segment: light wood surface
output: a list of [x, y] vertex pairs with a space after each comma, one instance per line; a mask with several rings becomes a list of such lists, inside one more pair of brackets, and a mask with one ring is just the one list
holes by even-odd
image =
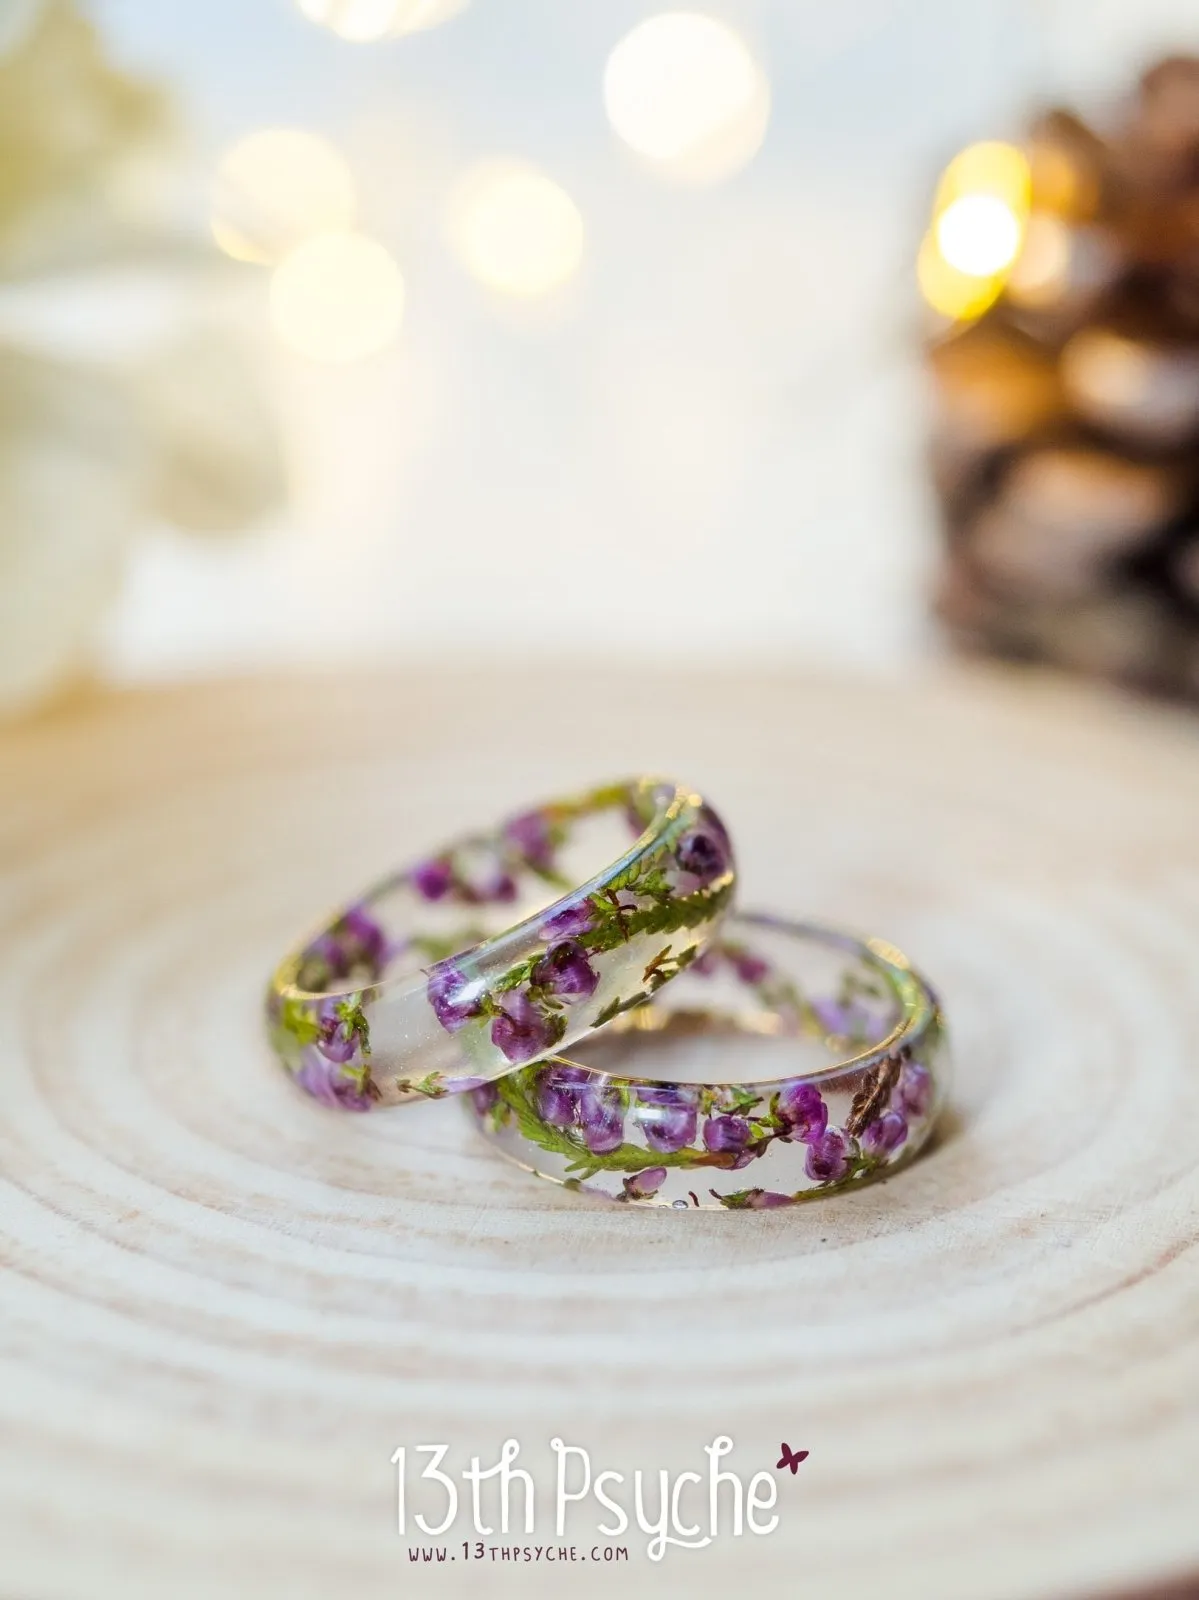
[[[956, 1600], [1146, 1593], [1199, 1567], [1199, 729], [1181, 716], [1038, 681], [948, 672], [912, 687], [775, 678], [577, 675], [547, 661], [544, 671], [255, 682], [96, 698], [0, 736], [0, 1592], [6, 1597], [474, 1596], [480, 1594], [893, 1596]], [[745, 902], [821, 916], [893, 939], [940, 984], [959, 1061], [953, 1107], [936, 1150], [895, 1181], [790, 1212], [677, 1214], [600, 1205], [538, 1182], [495, 1157], [451, 1102], [354, 1119], [307, 1102], [272, 1065], [258, 1023], [262, 980], [295, 933], [380, 870], [465, 826], [566, 788], [649, 766], [708, 791], [739, 840]], [[634, 1528], [628, 1568], [409, 1564], [395, 1526], [393, 1449], [438, 1440], [488, 1463], [508, 1435], [538, 1458], [556, 1434], [614, 1470], [703, 1468], [702, 1445], [731, 1434], [743, 1475], [775, 1465], [780, 1439], [811, 1453], [797, 1474], [781, 1473], [778, 1531], [648, 1560]]]

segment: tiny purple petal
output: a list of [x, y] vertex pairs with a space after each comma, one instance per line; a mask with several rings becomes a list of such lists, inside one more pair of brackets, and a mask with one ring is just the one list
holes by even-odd
[[306, 948], [301, 959], [300, 974], [302, 986], [310, 990], [326, 987], [331, 980], [345, 976], [349, 970], [350, 964], [341, 943], [332, 932], [327, 931], [317, 936]]
[[578, 1098], [578, 1116], [584, 1139], [590, 1151], [595, 1154], [608, 1153], [623, 1144], [623, 1110], [619, 1095], [611, 1089], [584, 1087]]
[[849, 1008], [830, 998], [818, 997], [810, 1000], [810, 1007], [821, 1027], [828, 1035], [843, 1036], [853, 1033], [852, 1020]]
[[429, 1001], [441, 1025], [447, 1032], [456, 1033], [481, 1012], [481, 1001], [477, 991], [480, 986], [477, 980], [471, 980], [454, 961], [448, 960], [436, 964], [429, 970], [426, 993]]
[[540, 932], [542, 939], [550, 943], [558, 939], [575, 938], [591, 930], [594, 922], [594, 911], [589, 898], [569, 904], [543, 921]]
[[862, 1147], [867, 1154], [873, 1157], [883, 1156], [892, 1152], [904, 1143], [908, 1135], [908, 1127], [905, 1117], [899, 1111], [889, 1111], [870, 1122], [862, 1132]]
[[651, 1106], [684, 1107], [694, 1109], [698, 1103], [698, 1091], [691, 1086], [675, 1084], [658, 1084], [646, 1083], [636, 1085], [637, 1098], [642, 1104]]
[[837, 1129], [827, 1129], [815, 1139], [809, 1142], [805, 1162], [805, 1169], [809, 1178], [819, 1183], [834, 1183], [844, 1177], [848, 1169], [850, 1154], [848, 1142], [843, 1134]]
[[690, 964], [689, 972], [698, 976], [709, 977], [714, 975], [719, 970], [720, 962], [720, 954], [716, 949], [709, 947], [698, 955]]
[[932, 1099], [932, 1079], [928, 1068], [917, 1062], [908, 1062], [902, 1067], [898, 1088], [898, 1098], [903, 1111], [912, 1117], [923, 1117], [929, 1110]]
[[720, 1115], [706, 1119], [703, 1130], [703, 1141], [706, 1148], [713, 1153], [741, 1154], [750, 1140], [751, 1126], [745, 1118], [728, 1115]]
[[499, 1093], [494, 1083], [485, 1083], [476, 1087], [470, 1091], [471, 1098], [475, 1111], [482, 1116], [490, 1112], [499, 1100]]
[[491, 1029], [491, 1040], [510, 1061], [517, 1063], [527, 1061], [549, 1049], [555, 1041], [555, 1032], [549, 1020], [523, 990], [514, 990], [503, 997], [500, 1013], [493, 1021]]
[[357, 1051], [357, 1037], [342, 1022], [330, 1026], [323, 1027], [317, 1045], [322, 1054], [332, 1063], [345, 1064], [352, 1060]]
[[544, 868], [551, 868], [553, 860], [553, 842], [549, 823], [541, 811], [533, 811], [510, 819], [504, 827], [504, 836], [530, 864]]
[[575, 1120], [576, 1100], [568, 1088], [544, 1081], [538, 1086], [537, 1097], [538, 1109], [543, 1120], [552, 1127], [563, 1129], [571, 1126]]
[[534, 967], [531, 975], [533, 983], [564, 1000], [568, 1003], [592, 996], [598, 984], [598, 975], [590, 964], [586, 951], [574, 940], [564, 939], [552, 945]]
[[625, 1178], [623, 1182], [623, 1192], [629, 1199], [644, 1199], [654, 1196], [667, 1177], [667, 1169], [663, 1167], [653, 1167]]
[[345, 1064], [351, 1061], [359, 1051], [362, 1041], [357, 1022], [342, 1020], [343, 1003], [329, 997], [320, 1003], [316, 1014], [319, 1030], [316, 1046], [327, 1060], [339, 1064]]
[[543, 1077], [552, 1078], [556, 1084], [574, 1086], [596, 1082], [596, 1072], [586, 1067], [558, 1060], [544, 1070]]
[[362, 1092], [355, 1080], [347, 1077], [342, 1073], [338, 1064], [330, 1061], [317, 1050], [309, 1048], [303, 1052], [300, 1069], [295, 1080], [305, 1091], [321, 1102], [332, 1107], [356, 1111], [369, 1111], [372, 1104], [370, 1096]]
[[747, 1207], [754, 1209], [767, 1209], [790, 1205], [793, 1199], [791, 1195], [778, 1192], [758, 1189], [750, 1191], [747, 1201]]
[[709, 883], [725, 871], [728, 857], [722, 843], [717, 838], [713, 829], [697, 828], [682, 836], [675, 848], [675, 860], [680, 870], [698, 879], [701, 884]]
[[785, 1085], [779, 1092], [777, 1102], [777, 1114], [785, 1126], [784, 1139], [808, 1142], [821, 1138], [828, 1124], [828, 1109], [819, 1092], [810, 1082], [795, 1080]]
[[691, 1144], [695, 1140], [698, 1118], [695, 1092], [674, 1086], [653, 1087], [639, 1086], [637, 1090], [638, 1105], [636, 1119], [649, 1148], [660, 1153], [673, 1153]]
[[513, 877], [507, 871], [497, 868], [484, 878], [472, 884], [472, 895], [475, 900], [482, 903], [510, 903], [517, 898], [517, 886]]
[[770, 975], [770, 965], [765, 959], [747, 952], [737, 952], [732, 958], [737, 977], [743, 983], [750, 986], [760, 984]]
[[434, 858], [424, 861], [413, 868], [409, 875], [411, 884], [423, 898], [429, 901], [441, 900], [450, 890], [453, 884], [453, 870], [451, 862], [444, 858]]
[[888, 1023], [885, 1017], [860, 1000], [852, 999], [843, 1004], [830, 998], [816, 998], [810, 1002], [811, 1009], [826, 1034], [855, 1039], [878, 1039], [888, 1031]]
[[357, 960], [369, 965], [378, 966], [384, 958], [387, 942], [382, 927], [376, 918], [362, 905], [354, 905], [349, 908], [340, 920], [336, 930]]
[[570, 1127], [575, 1120], [580, 1085], [595, 1082], [595, 1075], [585, 1068], [565, 1063], [554, 1063], [540, 1072], [537, 1078], [537, 1102], [542, 1118], [552, 1126], [562, 1128]]

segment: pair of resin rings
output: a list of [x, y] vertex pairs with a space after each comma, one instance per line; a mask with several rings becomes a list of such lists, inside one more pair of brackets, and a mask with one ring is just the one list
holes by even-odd
[[[892, 946], [781, 918], [734, 911], [735, 866], [730, 837], [716, 813], [694, 792], [663, 780], [641, 778], [522, 813], [490, 833], [467, 837], [378, 884], [283, 961], [268, 990], [267, 1017], [273, 1047], [298, 1086], [331, 1107], [355, 1112], [463, 1093], [480, 1127], [501, 1151], [535, 1174], [619, 1201], [691, 1207], [766, 1208], [840, 1191], [897, 1168], [925, 1144], [944, 1099], [949, 1057], [940, 1007], [930, 987]], [[756, 1037], [755, 1050], [782, 1052], [786, 1071], [773, 1077], [715, 1070], [699, 1083], [670, 1068], [681, 1047], [725, 1050], [728, 1036]], [[559, 1052], [604, 1030], [583, 1064]], [[667, 1061], [667, 1070], [633, 1075], [640, 1064]]]

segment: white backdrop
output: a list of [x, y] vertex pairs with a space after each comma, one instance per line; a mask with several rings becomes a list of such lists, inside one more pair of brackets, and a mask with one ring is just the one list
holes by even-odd
[[[714, 188], [679, 188], [638, 166], [607, 125], [600, 85], [608, 51], [654, 5], [635, 0], [479, 0], [441, 27], [408, 37], [354, 45], [303, 18], [290, 0], [207, 0], [203, 6], [162, 6], [151, 0], [94, 0], [90, 9], [122, 62], [172, 80], [192, 126], [184, 220], [205, 226], [207, 180], [223, 149], [251, 128], [278, 125], [319, 130], [348, 158], [361, 198], [364, 225], [390, 249], [404, 274], [407, 309], [398, 341], [379, 356], [344, 367], [318, 367], [280, 347], [267, 328], [265, 269], [229, 266], [220, 301], [257, 349], [278, 405], [293, 482], [291, 505], [271, 525], [223, 544], [191, 543], [162, 529], [141, 546], [105, 641], [110, 670], [131, 677], [388, 651], [431, 661], [466, 654], [558, 661], [568, 656], [818, 658], [887, 665], [931, 647], [923, 599], [936, 539], [920, 468], [921, 392], [914, 350], [921, 324], [909, 268], [937, 168], [963, 141], [1015, 132], [1029, 103], [1050, 94], [1100, 96], [1161, 45], [1199, 42], [1193, 0], [1052, 5], [996, 0], [738, 0], [705, 8], [735, 25], [770, 80], [772, 111], [762, 149], [739, 174]], [[584, 221], [581, 271], [551, 302], [517, 310], [467, 277], [448, 251], [442, 222], [446, 196], [464, 166], [493, 154], [530, 159], [572, 194]]]

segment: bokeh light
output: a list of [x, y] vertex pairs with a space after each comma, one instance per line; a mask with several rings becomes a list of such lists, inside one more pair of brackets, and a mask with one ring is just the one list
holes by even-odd
[[1028, 159], [1018, 147], [998, 141], [984, 141], [967, 146], [949, 163], [939, 181], [934, 207], [935, 214], [940, 214], [956, 201], [967, 196], [992, 196], [1005, 202], [1016, 216], [1026, 215], [1030, 204], [1031, 176]]
[[979, 317], [1000, 296], [1015, 263], [1019, 261], [1029, 219], [1031, 180], [1029, 162], [1021, 149], [995, 140], [969, 145], [950, 162], [938, 183], [931, 227], [922, 244], [917, 263], [917, 277], [924, 300], [941, 315], [958, 321]]
[[343, 363], [375, 354], [392, 341], [400, 329], [404, 307], [404, 284], [395, 261], [381, 244], [359, 232], [348, 231], [318, 235], [297, 247], [275, 268], [270, 291], [271, 318], [277, 334], [288, 347], [305, 356], [322, 362]]
[[690, 12], [667, 12], [650, 17], [633, 28], [612, 50], [605, 69], [603, 90], [606, 112], [616, 133], [639, 156], [671, 179], [698, 183], [718, 181], [745, 166], [761, 145], [769, 118], [770, 94], [766, 77], [741, 36], [713, 17]]
[[955, 321], [977, 318], [994, 303], [1003, 289], [1004, 277], [1000, 273], [986, 278], [965, 273], [947, 262], [940, 249], [934, 232], [930, 231], [923, 241], [917, 260], [917, 278], [924, 300], [938, 314]]
[[392, 36], [419, 31], [436, 26], [464, 8], [468, 0], [297, 0], [298, 8], [306, 18], [327, 28], [341, 38], [351, 42], [369, 42]]
[[346, 229], [353, 223], [356, 205], [353, 178], [344, 160], [329, 143], [317, 135], [300, 130], [279, 128], [255, 131], [235, 143], [220, 160], [213, 183], [211, 220], [212, 232], [220, 248], [235, 259], [262, 263], [276, 261], [312, 234]]
[[988, 277], [1009, 267], [1019, 253], [1023, 224], [1005, 200], [990, 194], [973, 194], [955, 199], [938, 218], [934, 229], [937, 245], [947, 264], [963, 273], [977, 277]]
[[534, 299], [554, 291], [576, 274], [583, 256], [584, 223], [577, 207], [565, 190], [535, 168], [516, 161], [487, 161], [469, 170], [455, 187], [449, 205], [447, 222], [451, 244], [460, 261], [479, 282], [501, 294]]

